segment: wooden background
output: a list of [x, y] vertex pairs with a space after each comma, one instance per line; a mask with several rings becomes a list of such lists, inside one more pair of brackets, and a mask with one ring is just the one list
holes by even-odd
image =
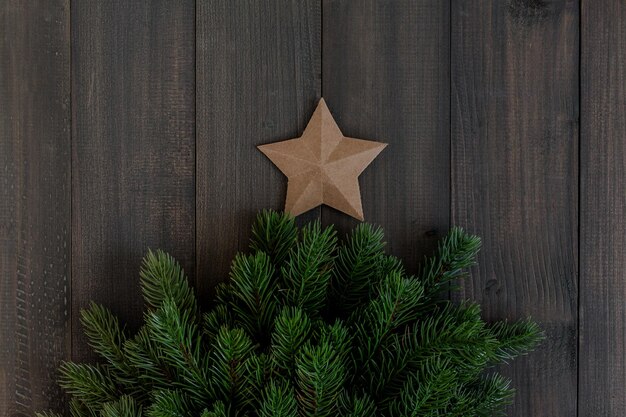
[[[133, 326], [142, 314], [137, 275], [141, 257], [149, 247], [167, 249], [183, 263], [201, 296], [208, 298], [215, 283], [224, 279], [233, 254], [246, 245], [252, 218], [262, 208], [280, 208], [285, 195], [286, 179], [254, 146], [299, 135], [322, 94], [345, 134], [391, 143], [360, 179], [366, 219], [386, 227], [390, 251], [403, 257], [412, 270], [454, 223], [465, 227], [485, 239], [480, 264], [455, 298], [481, 301], [487, 319], [536, 317], [548, 335], [540, 349], [505, 369], [519, 391], [509, 411], [511, 416], [626, 416], [626, 278], [626, 2], [617, 0], [130, 0], [0, 0], [0, 416], [22, 417], [42, 408], [60, 409], [63, 398], [54, 382], [60, 359], [91, 359], [79, 327], [78, 312], [92, 299], [106, 304]], [[356, 222], [323, 207], [304, 215], [347, 228]]]

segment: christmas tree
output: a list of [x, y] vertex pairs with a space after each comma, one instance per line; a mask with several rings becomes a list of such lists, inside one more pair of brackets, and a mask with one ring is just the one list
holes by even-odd
[[[130, 336], [110, 310], [95, 303], [82, 312], [81, 320], [92, 347], [103, 359], [101, 364], [63, 363], [60, 382], [70, 396], [70, 415], [74, 417], [165, 417], [182, 416], [213, 417], [257, 417], [488, 416], [500, 413], [513, 394], [509, 381], [492, 368], [532, 349], [542, 336], [536, 324], [531, 321], [487, 323], [481, 319], [479, 305], [469, 302], [458, 305], [448, 300], [448, 292], [474, 262], [481, 241], [458, 228], [452, 229], [433, 257], [427, 260], [415, 276], [407, 274], [399, 259], [385, 253], [382, 229], [361, 223], [340, 243], [332, 227], [322, 228], [317, 221], [298, 230], [291, 216], [267, 210], [259, 215], [252, 232], [251, 254], [238, 254], [233, 261], [229, 280], [216, 288], [216, 302], [203, 314], [179, 264], [163, 251], [148, 252], [141, 269], [141, 286], [146, 305], [145, 321], [136, 334]], [[40, 413], [42, 417], [53, 417], [55, 413]]]

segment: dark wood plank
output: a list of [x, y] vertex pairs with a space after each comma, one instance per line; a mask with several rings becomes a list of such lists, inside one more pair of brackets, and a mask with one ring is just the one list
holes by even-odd
[[[197, 250], [198, 285], [203, 295], [208, 296], [214, 284], [226, 279], [233, 254], [247, 246], [252, 222], [257, 212], [264, 208], [283, 209], [287, 181], [276, 167], [256, 149], [257, 145], [300, 136], [320, 97], [321, 17], [320, 0], [274, 0], [234, 3], [229, 0], [198, 1], [197, 16]], [[319, 209], [304, 215], [309, 219], [319, 216]]]
[[139, 321], [143, 305], [140, 298], [138, 272], [142, 258], [148, 248], [163, 248], [180, 260], [187, 271], [193, 275], [195, 230], [194, 138], [195, 80], [194, 32], [195, 4], [193, 0], [175, 1], [112, 1], [84, 0], [72, 4], [73, 130], [72, 268], [74, 280], [72, 293], [73, 323], [73, 353], [75, 359], [87, 358], [85, 340], [78, 322], [78, 310], [93, 300], [104, 303], [132, 325]]
[[70, 309], [67, 301], [70, 289], [70, 81], [69, 0], [30, 1], [9, 0], [0, 2], [0, 416], [31, 416], [37, 409], [61, 409], [62, 395], [56, 384], [57, 368], [61, 360], [70, 357]]
[[548, 337], [539, 350], [505, 368], [504, 373], [512, 378], [518, 392], [509, 416], [575, 416], [577, 388], [577, 310], [578, 132], [578, 43], [579, 13], [577, 1], [489, 1], [473, 2], [454, 0], [452, 4], [452, 221], [483, 237], [484, 249], [472, 277], [465, 282], [458, 298], [481, 302], [486, 319], [518, 319], [530, 315], [540, 322]]
[[580, 292], [579, 417], [614, 416], [626, 416], [626, 306], [623, 302], [626, 298], [626, 189], [626, 61], [626, 4], [620, 0], [592, 1], [584, 0], [582, 4], [581, 41], [581, 143]]
[[[424, 255], [431, 253], [440, 237], [446, 233], [449, 225], [450, 178], [449, 111], [449, 2], [438, 0], [324, 0], [323, 94], [343, 133], [348, 136], [386, 142], [390, 144], [361, 176], [360, 181], [365, 220], [385, 227], [389, 251], [403, 258], [412, 271]], [[321, 213], [325, 224], [337, 224], [340, 230], [352, 228], [358, 222], [326, 206]]]

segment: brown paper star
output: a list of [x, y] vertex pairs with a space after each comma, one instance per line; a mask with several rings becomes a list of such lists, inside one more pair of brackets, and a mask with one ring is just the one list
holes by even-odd
[[344, 137], [331, 114], [323, 98], [319, 103], [301, 137], [257, 147], [288, 177], [288, 186], [285, 210], [295, 216], [301, 214], [322, 204], [327, 205], [363, 221], [363, 216], [358, 177], [385, 147], [384, 143]]

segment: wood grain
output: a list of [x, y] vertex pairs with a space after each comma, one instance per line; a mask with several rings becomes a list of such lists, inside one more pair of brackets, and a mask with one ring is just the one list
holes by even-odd
[[[388, 146], [360, 177], [362, 200], [366, 222], [380, 224], [385, 229], [389, 252], [403, 258], [410, 270], [414, 270], [423, 256], [432, 252], [439, 238], [446, 233], [449, 225], [450, 179], [449, 108], [449, 3], [438, 0], [400, 0], [391, 2], [383, 0], [324, 0], [323, 94], [332, 113], [346, 136], [386, 142]], [[352, 229], [358, 222], [332, 209], [324, 207], [322, 213], [324, 224], [337, 224], [340, 230]]]
[[626, 258], [626, 147], [626, 4], [620, 0], [598, 1], [582, 1], [581, 65], [581, 143], [580, 302], [580, 322], [579, 417], [626, 415], [626, 307], [624, 303], [626, 296], [625, 266]]
[[503, 373], [511, 377], [517, 390], [516, 402], [509, 410], [510, 416], [576, 416], [577, 374], [577, 319], [578, 123], [578, 47], [579, 13], [577, 1], [492, 1], [470, 2], [455, 0], [452, 4], [452, 221], [483, 237], [484, 249], [471, 278], [466, 281], [458, 297], [474, 299], [482, 304], [485, 317], [489, 319], [518, 319], [530, 315], [540, 323], [548, 337], [539, 350], [503, 369]]
[[[412, 270], [454, 223], [482, 236], [485, 247], [470, 278], [453, 298], [478, 300], [487, 319], [535, 317], [548, 335], [540, 349], [502, 369], [518, 392], [509, 416], [626, 416], [625, 308], [626, 208], [626, 6], [621, 0], [393, 0], [274, 0], [235, 2], [226, 0], [74, 1], [65, 0], [4, 0], [0, 4], [0, 416], [23, 417], [43, 409], [64, 410], [64, 397], [55, 382], [60, 359], [92, 360], [78, 321], [79, 311], [92, 299], [111, 307], [132, 329], [142, 316], [137, 272], [147, 247], [164, 248], [179, 258], [206, 300], [216, 283], [225, 279], [234, 253], [246, 247], [253, 218], [261, 208], [283, 208], [287, 179], [254, 146], [299, 136], [322, 94], [345, 135], [390, 143], [360, 178], [365, 220], [385, 227], [390, 252], [401, 256]], [[298, 218], [299, 223], [318, 218], [345, 231], [357, 223], [329, 208], [318, 208]]]
[[[231, 261], [236, 252], [247, 247], [252, 219], [261, 208], [283, 209], [287, 180], [255, 146], [295, 137], [301, 134], [320, 97], [321, 19], [320, 1], [272, 0], [253, 2], [239, 2], [235, 8], [230, 0], [198, 1], [197, 18], [197, 239], [197, 264], [198, 286], [203, 296], [208, 297], [214, 285], [227, 277]], [[320, 216], [317, 208], [304, 216], [309, 219]]]
[[63, 397], [56, 384], [57, 368], [61, 360], [70, 357], [70, 307], [67, 302], [70, 289], [70, 107], [69, 0], [28, 1], [9, 0], [0, 2], [0, 416], [29, 416], [41, 409], [60, 409]]
[[71, 303], [74, 312], [72, 337], [74, 359], [85, 359], [87, 349], [78, 321], [78, 311], [92, 300], [104, 303], [133, 327], [140, 319], [143, 305], [140, 298], [138, 272], [141, 260], [148, 248], [163, 248], [175, 256], [192, 276], [195, 262], [194, 108], [195, 104], [194, 1], [112, 1], [84, 0], [72, 5], [73, 129], [72, 269], [74, 280]]

